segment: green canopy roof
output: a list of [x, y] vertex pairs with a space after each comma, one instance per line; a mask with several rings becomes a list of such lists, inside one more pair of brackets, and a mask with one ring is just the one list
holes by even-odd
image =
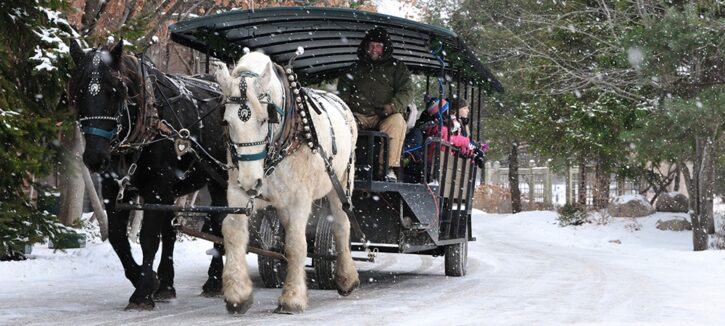
[[441, 65], [436, 56], [442, 57], [445, 64], [442, 72], [454, 78], [481, 83], [502, 93], [503, 87], [458, 36], [450, 30], [393, 16], [349, 9], [312, 7], [278, 7], [253, 10], [234, 11], [182, 21], [170, 26], [171, 40], [229, 62], [236, 61], [242, 54], [245, 47], [251, 50], [261, 50], [278, 63], [285, 65], [301, 45], [305, 52], [294, 61], [294, 68], [303, 80], [314, 81], [336, 78], [346, 68], [357, 60], [357, 47], [367, 31], [378, 26], [386, 28], [394, 43], [393, 56], [405, 63], [412, 73], [437, 76], [441, 73]]

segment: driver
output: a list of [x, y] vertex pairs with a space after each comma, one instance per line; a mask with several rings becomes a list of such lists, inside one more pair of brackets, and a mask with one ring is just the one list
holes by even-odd
[[338, 82], [338, 89], [340, 97], [347, 103], [353, 112], [360, 127], [364, 129], [376, 129], [388, 135], [389, 139], [389, 147], [388, 156], [389, 168], [385, 178], [390, 181], [397, 181], [397, 176], [395, 172], [400, 166], [401, 153], [406, 132], [406, 122], [403, 116], [409, 103], [413, 101], [413, 86], [410, 73], [403, 63], [392, 57], [393, 49], [393, 44], [386, 30], [380, 26], [368, 31], [359, 46], [357, 53], [359, 60], [350, 67], [346, 72], [342, 74]]

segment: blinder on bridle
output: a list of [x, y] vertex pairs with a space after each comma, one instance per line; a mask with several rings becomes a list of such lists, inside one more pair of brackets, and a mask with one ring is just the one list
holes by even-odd
[[[80, 117], [78, 121], [81, 125], [81, 129], [83, 133], [93, 135], [104, 138], [111, 142], [117, 142], [119, 133], [123, 130], [121, 119], [123, 110], [129, 111], [125, 101], [121, 101], [115, 115], [116, 116], [105, 116], [101, 115], [97, 116], [88, 116]], [[99, 67], [101, 62], [110, 63], [111, 58], [107, 57], [108, 53], [95, 48], [92, 62], [93, 70], [91, 73], [91, 79], [88, 85], [87, 94], [92, 97], [96, 96], [100, 93], [101, 85], [101, 81]], [[106, 130], [89, 126], [83, 126], [83, 122], [94, 120], [108, 120], [116, 122], [116, 127], [111, 130]]]
[[[268, 148], [273, 141], [271, 124], [277, 124], [280, 122], [279, 115], [283, 115], [284, 111], [271, 102], [271, 97], [267, 93], [260, 95], [258, 99], [260, 103], [266, 103], [268, 116], [268, 132], [264, 139], [260, 141], [243, 143], [235, 143], [228, 139], [230, 152], [232, 159], [235, 164], [241, 161], [253, 161], [265, 159], [268, 153]], [[239, 85], [240, 97], [227, 97], [225, 104], [236, 104], [240, 105], [237, 114], [240, 119], [244, 122], [248, 121], [251, 117], [252, 112], [249, 106], [246, 92], [248, 86], [245, 77], [256, 78], [260, 76], [252, 72], [241, 72]], [[238, 154], [236, 148], [239, 147], [245, 147], [260, 146], [265, 145], [264, 149], [260, 152], [252, 154]]]

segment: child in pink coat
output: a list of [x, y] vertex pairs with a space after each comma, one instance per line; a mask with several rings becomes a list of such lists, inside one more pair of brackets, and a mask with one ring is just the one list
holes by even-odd
[[[425, 134], [429, 137], [440, 137], [458, 149], [463, 156], [474, 158], [477, 165], [482, 166], [484, 153], [488, 150], [488, 144], [481, 145], [462, 134], [463, 126], [460, 121], [450, 114], [449, 109], [449, 103], [445, 99], [441, 102], [436, 98], [430, 98], [427, 102], [427, 108], [425, 113], [431, 120], [425, 126]], [[428, 152], [433, 153], [436, 144], [429, 144]], [[445, 150], [446, 146], [442, 146], [440, 150]], [[452, 132], [448, 132], [450, 127]]]

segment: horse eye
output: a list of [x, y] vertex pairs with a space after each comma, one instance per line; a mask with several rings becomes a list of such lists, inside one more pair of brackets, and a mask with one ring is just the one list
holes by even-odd
[[260, 126], [265, 124], [268, 120], [269, 119], [264, 118], [266, 119], [264, 119], [260, 122]]
[[228, 121], [224, 120], [222, 122], [222, 126], [226, 127], [227, 126], [229, 125]]

